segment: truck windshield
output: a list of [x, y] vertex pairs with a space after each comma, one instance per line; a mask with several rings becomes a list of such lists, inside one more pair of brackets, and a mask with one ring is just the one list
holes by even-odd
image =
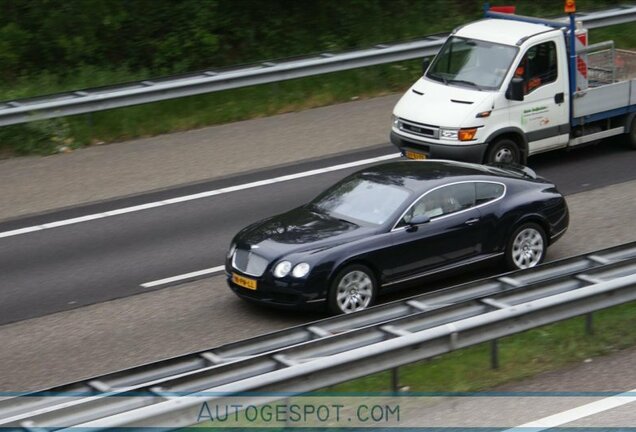
[[447, 41], [440, 51], [426, 74], [428, 78], [448, 84], [475, 88], [481, 90], [498, 90], [517, 53], [516, 47], [489, 42], [452, 36]]

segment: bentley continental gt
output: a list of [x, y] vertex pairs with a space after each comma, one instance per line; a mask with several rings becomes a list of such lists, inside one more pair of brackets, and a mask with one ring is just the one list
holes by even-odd
[[553, 184], [537, 175], [529, 168], [518, 166], [481, 165], [447, 161], [415, 161], [403, 160], [368, 167], [345, 178], [305, 205], [250, 225], [239, 232], [231, 243], [225, 264], [229, 287], [242, 299], [280, 307], [323, 307], [336, 314], [359, 311], [372, 305], [378, 295], [393, 288], [485, 263], [503, 263], [510, 269], [523, 269], [536, 266], [544, 260], [547, 248], [563, 235], [568, 226], [569, 218], [566, 201]]

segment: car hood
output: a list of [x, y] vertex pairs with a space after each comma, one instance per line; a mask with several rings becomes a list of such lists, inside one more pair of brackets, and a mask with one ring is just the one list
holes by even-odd
[[313, 212], [305, 207], [302, 207], [265, 220], [250, 226], [240, 233], [235, 240], [239, 249], [249, 249], [254, 253], [269, 259], [275, 259], [287, 254], [302, 252], [313, 253], [351, 241], [372, 234], [374, 229], [361, 226], [323, 214]]
[[491, 109], [494, 97], [491, 91], [481, 91], [467, 87], [451, 85], [446, 85], [429, 80], [425, 78], [421, 78], [406, 92], [398, 102], [394, 110], [396, 116], [419, 123], [444, 127], [463, 127], [466, 120], [475, 123], [475, 113]]

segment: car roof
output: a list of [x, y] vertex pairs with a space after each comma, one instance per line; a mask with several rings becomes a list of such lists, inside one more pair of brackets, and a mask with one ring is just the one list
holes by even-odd
[[401, 161], [389, 162], [376, 165], [358, 171], [357, 175], [370, 180], [378, 180], [379, 182], [393, 184], [405, 187], [417, 193], [422, 192], [439, 185], [457, 181], [472, 180], [485, 180], [489, 178], [501, 180], [505, 178], [524, 178], [522, 173], [504, 171], [500, 168], [461, 162], [441, 160], [418, 161], [412, 160], [403, 160]]

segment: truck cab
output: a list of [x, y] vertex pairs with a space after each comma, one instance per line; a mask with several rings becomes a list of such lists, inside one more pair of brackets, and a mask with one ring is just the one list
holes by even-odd
[[627, 100], [625, 113], [617, 120], [614, 112], [590, 122], [584, 118], [574, 119], [571, 98], [584, 96], [585, 92], [577, 92], [576, 86], [571, 86], [571, 60], [568, 53], [568, 33], [567, 24], [533, 22], [529, 20], [505, 18], [487, 18], [456, 29], [449, 37], [430, 65], [426, 65], [423, 76], [409, 88], [394, 108], [390, 138], [405, 156], [412, 158], [454, 159], [480, 163], [525, 163], [528, 155], [587, 142], [582, 136], [589, 132], [601, 132], [612, 129], [617, 133], [629, 132], [633, 118], [631, 102]]

